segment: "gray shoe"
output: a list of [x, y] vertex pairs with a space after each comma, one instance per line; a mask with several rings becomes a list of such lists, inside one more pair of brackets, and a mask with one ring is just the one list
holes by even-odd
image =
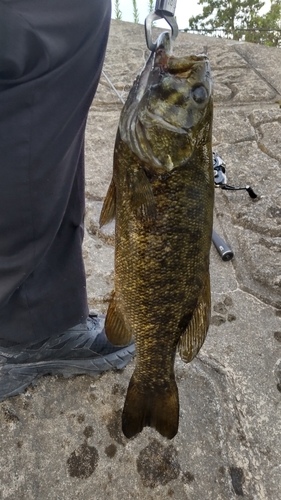
[[80, 324], [59, 335], [55, 335], [44, 341], [33, 344], [17, 345], [10, 347], [0, 347], [0, 402], [9, 397], [22, 393], [26, 388], [42, 375], [49, 374], [54, 375], [61, 374], [66, 377], [82, 374], [87, 374], [91, 376], [95, 376], [107, 370], [124, 368], [135, 355], [135, 347], [134, 343], [124, 347], [113, 346], [108, 340], [104, 331], [104, 317], [92, 315], [87, 320], [87, 324]]

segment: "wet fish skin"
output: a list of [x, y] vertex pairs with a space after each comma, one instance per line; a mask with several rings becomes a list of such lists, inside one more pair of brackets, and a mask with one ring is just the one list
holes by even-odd
[[130, 382], [122, 416], [123, 433], [129, 438], [141, 431], [144, 426], [152, 426], [164, 436], [170, 439], [178, 432], [179, 410], [178, 392], [174, 372], [174, 363], [177, 346], [184, 361], [191, 361], [203, 344], [209, 326], [210, 303], [209, 253], [211, 242], [214, 192], [211, 139], [212, 125], [212, 85], [208, 59], [205, 55], [177, 58], [170, 55], [167, 37], [162, 36], [155, 54], [151, 56], [144, 70], [133, 86], [122, 112], [115, 146], [113, 178], [106, 197], [100, 219], [101, 226], [116, 216], [115, 267], [115, 290], [108, 310], [105, 327], [108, 338], [113, 344], [122, 345], [135, 338], [137, 352], [136, 367]]

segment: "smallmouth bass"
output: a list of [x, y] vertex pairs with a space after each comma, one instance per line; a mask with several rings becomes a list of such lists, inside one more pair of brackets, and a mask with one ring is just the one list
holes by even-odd
[[101, 226], [116, 218], [115, 247], [115, 289], [106, 315], [105, 330], [110, 341], [117, 345], [127, 345], [133, 336], [136, 344], [136, 366], [129, 385], [122, 417], [122, 428], [126, 437], [131, 438], [146, 426], [153, 427], [162, 435], [170, 439], [177, 435], [179, 419], [179, 401], [174, 372], [174, 361], [177, 348], [183, 360], [189, 362], [196, 356], [204, 342], [209, 325], [210, 298], [209, 256], [212, 234], [214, 190], [211, 136], [213, 111], [212, 84], [209, 62], [206, 55], [182, 57], [177, 58], [171, 55], [169, 34], [164, 32], [157, 41], [157, 49], [149, 58], [143, 70], [134, 83], [121, 114], [115, 145], [113, 177], [106, 196], [100, 218]]

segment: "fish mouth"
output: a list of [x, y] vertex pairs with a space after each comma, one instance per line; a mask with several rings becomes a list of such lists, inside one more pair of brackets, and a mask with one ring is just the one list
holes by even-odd
[[[149, 129], [143, 124], [141, 119], [138, 118], [133, 140], [136, 148], [137, 156], [141, 159], [145, 160], [146, 164], [149, 165], [150, 170], [157, 174], [161, 174], [167, 172], [171, 172], [175, 167], [179, 167], [189, 159], [186, 156], [182, 162], [174, 164], [171, 155], [167, 153], [165, 159], [159, 159], [154, 153], [150, 138], [148, 137]], [[147, 110], [146, 117], [151, 123], [154, 126], [160, 127], [163, 131], [165, 130], [174, 134], [189, 136], [188, 130], [178, 126], [176, 126], [167, 121], [162, 117]]]
[[169, 131], [179, 134], [188, 134], [188, 128], [178, 126], [174, 125], [159, 115], [156, 114], [151, 112], [152, 111], [147, 111], [146, 113], [148, 118], [150, 118], [151, 122], [161, 126], [163, 128]]
[[154, 125], [158, 126], [162, 129], [182, 137], [185, 136], [185, 156], [180, 160], [175, 161], [173, 157], [172, 151], [168, 151], [159, 158], [155, 152], [153, 146], [153, 144], [149, 135], [149, 128], [144, 125], [138, 117], [135, 128], [131, 129], [131, 137], [130, 144], [133, 144], [133, 152], [146, 164], [146, 168], [154, 175], [161, 175], [165, 173], [171, 173], [176, 168], [180, 167], [186, 163], [192, 154], [191, 142], [192, 142], [189, 131], [171, 124], [162, 118], [151, 113], [151, 120], [154, 119]]

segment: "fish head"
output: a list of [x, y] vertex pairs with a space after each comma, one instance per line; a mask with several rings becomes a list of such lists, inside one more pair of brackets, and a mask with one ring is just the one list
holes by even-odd
[[171, 53], [169, 33], [162, 33], [158, 39], [156, 51], [149, 58], [141, 74], [135, 81], [121, 115], [119, 128], [122, 139], [146, 166], [152, 174], [162, 174], [186, 164], [198, 146], [211, 142], [212, 116], [212, 81], [209, 60], [206, 54], [193, 55], [184, 57], [174, 57]]

